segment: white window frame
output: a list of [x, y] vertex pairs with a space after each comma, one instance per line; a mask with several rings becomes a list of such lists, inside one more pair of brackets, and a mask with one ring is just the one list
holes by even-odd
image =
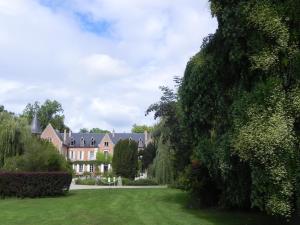
[[90, 173], [94, 172], [94, 166], [95, 165], [91, 164], [90, 163], [89, 170]]
[[83, 164], [79, 164], [79, 171], [80, 173], [83, 172]]
[[95, 151], [90, 151], [89, 154], [89, 158], [90, 160], [94, 160], [95, 158]]

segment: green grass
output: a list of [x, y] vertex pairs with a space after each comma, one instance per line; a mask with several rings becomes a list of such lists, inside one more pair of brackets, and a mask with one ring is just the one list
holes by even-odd
[[251, 213], [229, 212], [225, 212], [214, 210], [201, 210], [187, 209], [187, 194], [178, 190], [170, 189], [106, 189], [102, 190], [84, 190], [72, 191], [67, 196], [55, 198], [27, 199], [18, 199], [12, 198], [0, 200], [0, 225], [12, 225], [16, 224], [25, 225], [29, 224], [38, 225], [48, 224], [67, 225], [82, 225], [86, 224], [91, 225], [101, 224], [110, 225], [212, 225], [267, 225], [284, 224], [282, 223], [276, 223], [268, 218], [258, 214]]

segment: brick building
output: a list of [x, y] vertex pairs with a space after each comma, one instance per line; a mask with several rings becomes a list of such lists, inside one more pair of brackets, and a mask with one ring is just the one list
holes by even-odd
[[[144, 133], [115, 133], [115, 132], [103, 134], [99, 133], [76, 133], [68, 132], [61, 133], [54, 129], [50, 123], [45, 129], [41, 132], [40, 137], [49, 141], [52, 142], [59, 152], [63, 155], [73, 163], [73, 168], [76, 174], [81, 174], [85, 172], [95, 172], [97, 165], [100, 172], [104, 172], [111, 169], [111, 164], [105, 165], [106, 164], [96, 165], [95, 161], [97, 152], [102, 152], [106, 155], [113, 155], [114, 147], [119, 140], [129, 139], [137, 142], [139, 150], [142, 150], [150, 141], [149, 135], [146, 130]], [[38, 134], [38, 121], [36, 115], [32, 123], [32, 133]]]

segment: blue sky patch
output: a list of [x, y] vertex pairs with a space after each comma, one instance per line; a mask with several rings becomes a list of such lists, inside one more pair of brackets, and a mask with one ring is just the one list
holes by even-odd
[[94, 19], [91, 14], [87, 13], [85, 13], [75, 12], [74, 14], [76, 18], [76, 19], [80, 25], [81, 29], [82, 29], [85, 31], [91, 32], [102, 36], [110, 36], [110, 31], [111, 23], [105, 20], [94, 20]]

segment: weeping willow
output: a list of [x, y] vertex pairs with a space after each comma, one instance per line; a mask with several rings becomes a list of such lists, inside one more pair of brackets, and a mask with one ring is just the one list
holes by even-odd
[[21, 119], [15, 117], [7, 113], [1, 111], [0, 116], [0, 168], [2, 168], [5, 163], [5, 160], [9, 157], [15, 156], [23, 154], [24, 150], [25, 141], [30, 134], [25, 122]]
[[169, 148], [166, 143], [163, 143], [162, 137], [161, 137], [158, 144], [157, 154], [154, 160], [154, 171], [155, 177], [158, 183], [163, 184], [169, 184], [173, 182], [173, 178], [174, 176], [172, 162], [171, 158], [172, 156]]

